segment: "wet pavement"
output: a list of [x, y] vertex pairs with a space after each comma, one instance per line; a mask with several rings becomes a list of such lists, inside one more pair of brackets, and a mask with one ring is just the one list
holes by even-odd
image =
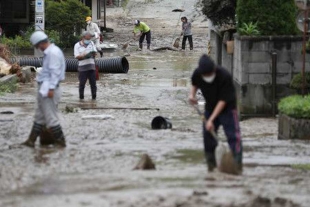
[[[190, 86], [190, 77], [202, 52], [206, 50], [204, 43], [198, 43], [197, 50], [181, 52], [166, 51], [158, 52], [147, 51], [139, 52], [132, 50], [129, 57], [130, 69], [128, 74], [100, 74], [97, 101], [91, 101], [90, 88], [86, 86], [85, 93], [86, 100], [81, 103], [78, 99], [78, 82], [76, 73], [67, 73], [66, 81], [61, 84], [63, 95], [59, 108], [61, 112], [61, 121], [67, 141], [67, 148], [62, 150], [51, 147], [41, 147], [37, 145], [35, 149], [9, 147], [25, 140], [29, 134], [33, 119], [36, 86], [35, 82], [21, 85], [16, 93], [0, 96], [0, 207], [35, 207], [40, 206], [77, 207], [81, 206], [126, 207], [206, 207], [280, 207], [310, 206], [310, 192], [310, 146], [308, 141], [286, 140], [277, 140], [277, 118], [253, 118], [242, 121], [241, 126], [244, 148], [244, 171], [242, 176], [232, 176], [217, 172], [208, 173], [204, 162], [201, 130], [202, 126], [200, 119], [194, 110], [186, 103]], [[156, 164], [156, 171], [133, 171], [140, 157], [144, 153], [149, 154]], [[170, 118], [173, 125], [171, 130], [151, 130], [151, 122], [154, 117], [159, 115]], [[89, 115], [112, 115], [110, 119], [102, 120], [82, 119]], [[116, 51], [112, 53], [106, 53], [106, 56], [122, 55], [124, 51]], [[14, 114], [1, 114], [2, 111], [12, 111]], [[204, 37], [202, 33], [195, 38], [202, 40]], [[160, 44], [170, 41], [170, 35]], [[68, 114], [67, 107], [75, 109]], [[220, 138], [225, 139], [221, 129]], [[117, 40], [125, 37], [120, 35]]]

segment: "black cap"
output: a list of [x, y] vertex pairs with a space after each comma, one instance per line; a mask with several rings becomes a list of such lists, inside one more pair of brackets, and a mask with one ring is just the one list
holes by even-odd
[[212, 73], [214, 71], [215, 65], [215, 64], [210, 57], [205, 54], [203, 55], [202, 56], [199, 61], [199, 64], [197, 69], [198, 73], [203, 74]]

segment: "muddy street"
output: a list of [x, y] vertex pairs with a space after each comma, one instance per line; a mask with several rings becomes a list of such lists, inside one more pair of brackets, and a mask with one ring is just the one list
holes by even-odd
[[[214, 172], [208, 174], [203, 153], [202, 126], [200, 118], [192, 107], [187, 104], [188, 95], [191, 84], [190, 78], [202, 53], [206, 51], [205, 33], [207, 24], [193, 7], [187, 15], [191, 15], [197, 22], [194, 51], [147, 51], [137, 52], [134, 43], [127, 58], [130, 64], [129, 74], [100, 74], [100, 79], [97, 83], [98, 88], [97, 101], [92, 101], [89, 84], [85, 90], [85, 100], [81, 102], [78, 96], [78, 81], [76, 73], [67, 73], [65, 82], [61, 84], [63, 95], [59, 108], [61, 112], [61, 120], [68, 146], [62, 150], [51, 147], [41, 147], [37, 145], [35, 149], [9, 147], [25, 140], [31, 129], [34, 114], [36, 82], [20, 85], [16, 93], [0, 96], [0, 207], [35, 207], [39, 206], [78, 207], [88, 206], [119, 207], [221, 207], [286, 207], [309, 206], [310, 200], [309, 176], [310, 150], [309, 141], [277, 140], [278, 127], [277, 118], [254, 118], [243, 120], [241, 126], [244, 148], [244, 168], [242, 176], [235, 176]], [[125, 23], [137, 17], [137, 10], [144, 9], [142, 17], [151, 22], [154, 14], [149, 11], [156, 7], [161, 18], [152, 26], [159, 35], [154, 34], [155, 44], [166, 45], [173, 39], [173, 32], [166, 30], [166, 26], [176, 25], [179, 13], [169, 19], [168, 11], [184, 6], [186, 8], [197, 1], [175, 1], [161, 0], [147, 1], [131, 0], [125, 14], [114, 10], [114, 20], [110, 23], [116, 27], [112, 40], [116, 42], [125, 41], [131, 28]], [[155, 171], [133, 171], [140, 157], [144, 153], [149, 154], [157, 166]], [[151, 130], [151, 120], [158, 115], [169, 118], [174, 126], [171, 130]], [[105, 56], [123, 55], [123, 51], [105, 52]], [[90, 115], [107, 115], [107, 119], [85, 118]], [[224, 132], [220, 130], [220, 138], [224, 140]], [[10, 111], [14, 114], [1, 114], [2, 111]], [[199, 102], [205, 101], [200, 97]]]

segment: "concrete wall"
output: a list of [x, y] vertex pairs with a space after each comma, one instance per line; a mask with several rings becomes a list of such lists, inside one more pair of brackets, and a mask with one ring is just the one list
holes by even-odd
[[[235, 42], [233, 64], [233, 77], [237, 88], [240, 104], [239, 104], [241, 113], [246, 114], [271, 114], [273, 102], [272, 97], [272, 63], [271, 52], [277, 52], [277, 69], [276, 82], [277, 86], [276, 95], [276, 102], [283, 97], [296, 92], [288, 87], [294, 74], [300, 73], [302, 68], [302, 57], [301, 53], [302, 43], [302, 38], [294, 36], [266, 37], [241, 37], [235, 34]], [[309, 59], [306, 64], [306, 70], [310, 71]]]
[[279, 118], [278, 133], [278, 139], [293, 139], [310, 140], [310, 124], [309, 119], [296, 119], [283, 114], [280, 114]]
[[[232, 75], [236, 86], [239, 104], [240, 114], [257, 115], [257, 114], [266, 115], [271, 115], [273, 103], [274, 104], [281, 98], [297, 92], [289, 88], [290, 82], [294, 74], [300, 73], [302, 69], [302, 56], [301, 52], [302, 46], [302, 37], [298, 36], [277, 36], [251, 37], [234, 35], [234, 55], [227, 54], [225, 45], [217, 42], [216, 32], [212, 32], [211, 41], [214, 45], [212, 53], [212, 57], [216, 63], [220, 64], [226, 68]], [[272, 86], [272, 60], [271, 55], [272, 51], [277, 53], [276, 100], [275, 102], [273, 101]], [[308, 57], [306, 64], [306, 71], [310, 71], [310, 61]]]

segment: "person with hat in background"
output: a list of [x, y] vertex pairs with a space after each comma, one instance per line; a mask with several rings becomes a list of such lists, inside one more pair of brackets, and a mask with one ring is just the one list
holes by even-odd
[[103, 53], [100, 47], [100, 37], [101, 33], [99, 28], [97, 24], [93, 22], [92, 23], [92, 18], [90, 17], [86, 17], [86, 24], [87, 22], [86, 31], [87, 31], [91, 33], [93, 37], [92, 36], [92, 41], [93, 41], [96, 47], [98, 52], [99, 52], [101, 57], [103, 57]]
[[185, 50], [186, 42], [187, 38], [188, 39], [190, 47], [190, 50], [193, 50], [193, 43], [191, 27], [191, 23], [189, 22], [188, 21], [187, 17], [183, 17], [181, 18], [182, 24], [182, 28], [181, 37], [183, 34], [182, 46], [182, 50]]
[[215, 149], [217, 145], [217, 141], [210, 132], [214, 131], [216, 134], [220, 125], [222, 125], [225, 133], [238, 170], [242, 173], [242, 143], [240, 133], [239, 122], [237, 108], [236, 93], [231, 75], [225, 69], [220, 66], [217, 66], [207, 55], [203, 55], [200, 59], [198, 68], [193, 72], [192, 79], [192, 86], [189, 98], [189, 102], [193, 105], [199, 104], [196, 98], [197, 89], [200, 89], [206, 101], [205, 108], [205, 120], [203, 128], [204, 145], [205, 155], [208, 167], [208, 170], [212, 172], [217, 165], [215, 157]]
[[65, 139], [62, 129], [60, 125], [60, 121], [58, 115], [58, 104], [61, 97], [61, 93], [60, 84], [65, 78], [65, 73], [66, 67], [65, 58], [63, 53], [59, 47], [54, 44], [49, 42], [48, 36], [42, 31], [36, 31], [31, 35], [30, 40], [33, 46], [38, 49], [42, 51], [44, 54], [42, 69], [37, 75], [36, 80], [38, 84], [37, 100], [37, 104], [34, 119], [34, 123], [30, 134], [28, 138], [22, 145], [30, 147], [34, 147], [37, 137], [40, 136], [44, 126], [50, 131], [53, 137], [56, 146], [64, 147], [66, 146]]
[[139, 43], [139, 49], [142, 50], [143, 48], [143, 43], [145, 38], [146, 38], [147, 44], [147, 49], [150, 50], [151, 40], [151, 31], [149, 26], [143, 22], [140, 22], [140, 20], [135, 20], [134, 23], [134, 29], [133, 34], [134, 32], [134, 38], [139, 31], [140, 33], [139, 38], [140, 36]]
[[88, 79], [90, 84], [92, 97], [93, 100], [96, 100], [96, 94], [97, 90], [96, 81], [96, 74], [95, 59], [94, 59], [97, 51], [95, 46], [93, 42], [91, 41], [92, 35], [89, 31], [85, 31], [82, 35], [82, 40], [75, 44], [74, 49], [74, 55], [79, 61], [78, 67], [79, 75], [79, 96], [80, 100], [84, 100], [84, 91], [87, 80]]

